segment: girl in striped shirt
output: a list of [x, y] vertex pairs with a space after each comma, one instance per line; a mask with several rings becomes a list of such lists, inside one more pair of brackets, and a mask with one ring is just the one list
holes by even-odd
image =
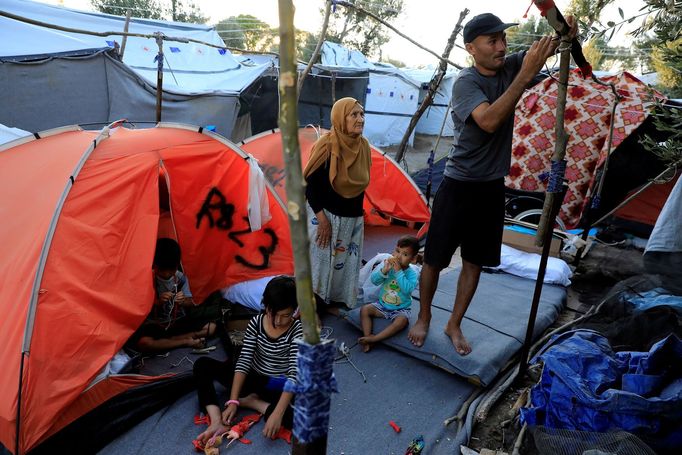
[[[290, 405], [294, 394], [282, 390], [286, 381], [296, 382], [297, 371], [296, 362], [298, 348], [294, 340], [302, 337], [302, 325], [296, 317], [297, 307], [295, 282], [292, 276], [280, 276], [272, 279], [265, 288], [263, 296], [265, 311], [256, 316], [249, 322], [245, 335], [242, 350], [236, 364], [229, 359], [223, 362], [206, 357], [201, 358], [195, 363], [193, 372], [198, 392], [200, 408], [209, 415], [211, 422], [207, 430], [200, 434], [197, 439], [203, 444], [214, 435], [227, 432], [235, 419], [239, 407], [251, 409], [263, 414], [265, 418], [264, 437], [275, 438], [281, 426], [291, 429], [293, 421], [293, 411]], [[222, 414], [219, 406], [213, 380], [218, 381], [231, 391]]]

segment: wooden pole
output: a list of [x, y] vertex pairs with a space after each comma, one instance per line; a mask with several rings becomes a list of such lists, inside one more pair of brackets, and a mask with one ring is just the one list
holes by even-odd
[[119, 54], [120, 59], [123, 60], [123, 58], [127, 41], [127, 34], [129, 29], [129, 25], [131, 17], [131, 10], [127, 10], [126, 13], [126, 18], [124, 26], [124, 34], [122, 40], [121, 48]]
[[[536, 245], [543, 247], [529, 316], [524, 344], [521, 349], [519, 370], [517, 380], [522, 380], [527, 370], [529, 350], [531, 346], [537, 312], [541, 295], [553, 232], [554, 221], [561, 207], [567, 186], [563, 185], [563, 170], [556, 175], [550, 177], [544, 203], [543, 212], [536, 236]], [[560, 64], [556, 114], [556, 140], [554, 153], [552, 157], [552, 162], [562, 162], [564, 158], [568, 137], [564, 127], [564, 119], [570, 58], [571, 40], [567, 35], [562, 35], [560, 50]], [[553, 184], [554, 179], [561, 179], [561, 183]], [[556, 168], [551, 170], [556, 173]]]
[[447, 69], [446, 59], [448, 58], [454, 45], [455, 40], [462, 28], [462, 22], [469, 12], [469, 10], [465, 8], [460, 14], [459, 18], [447, 42], [439, 64], [438, 70], [429, 83], [427, 94], [419, 107], [413, 116], [403, 137], [394, 160], [400, 163], [404, 156], [410, 136], [416, 125], [426, 109], [430, 106], [436, 91], [437, 91], [446, 73]]
[[[320, 335], [317, 319], [312, 284], [304, 190], [305, 184], [302, 173], [298, 135], [297, 100], [297, 68], [295, 58], [295, 31], [293, 23], [294, 11], [292, 0], [279, 0], [280, 68], [279, 86], [280, 104], [279, 124], [282, 135], [286, 179], [287, 208], [294, 255], [297, 299], [302, 320], [304, 341], [310, 345], [320, 344]], [[304, 444], [294, 437], [292, 453], [296, 455], [326, 454], [327, 433], [320, 437]]]
[[158, 48], [158, 53], [156, 57], [157, 63], [157, 77], [156, 100], [156, 121], [157, 123], [161, 122], [162, 104], [163, 76], [163, 62], [164, 58], [163, 51], [163, 37], [161, 33], [155, 32], [155, 37]]
[[325, 14], [317, 45], [306, 67], [302, 73], [298, 81], [298, 92], [299, 96], [303, 86], [304, 81], [314, 64], [316, 59], [319, 55], [326, 33], [328, 27], [329, 19], [331, 11], [331, 0], [327, 0], [325, 6]]
[[420, 44], [401, 32], [390, 24], [380, 18], [374, 14], [358, 6], [346, 1], [337, 1], [335, 5], [343, 6], [349, 8], [353, 8], [365, 14], [388, 28], [400, 36], [421, 49], [437, 57], [438, 59], [459, 69], [463, 69], [463, 67], [447, 59], [440, 56], [435, 52]]
[[[563, 162], [565, 155], [568, 137], [564, 124], [564, 118], [566, 103], [568, 79], [570, 59], [571, 40], [567, 35], [563, 35], [561, 40], [560, 49], [560, 60], [559, 81], [558, 86], [555, 131], [556, 139], [554, 151], [551, 160], [554, 163], [558, 163]], [[552, 176], [553, 172], [551, 172], [543, 207], [543, 213], [540, 220], [535, 240], [536, 246], [543, 246], [546, 230], [552, 231], [556, 217], [549, 218], [556, 197], [561, 191], [561, 185], [557, 188], [552, 188]], [[563, 172], [557, 177], [563, 179], [564, 175]]]

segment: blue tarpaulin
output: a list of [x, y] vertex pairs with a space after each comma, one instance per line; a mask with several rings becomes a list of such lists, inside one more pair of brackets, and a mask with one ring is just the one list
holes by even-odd
[[655, 344], [649, 352], [613, 352], [606, 338], [596, 332], [585, 330], [576, 330], [559, 335], [551, 340], [545, 348], [534, 358], [534, 362], [543, 361], [544, 367], [540, 381], [531, 392], [531, 408], [521, 409], [521, 420], [531, 426], [542, 425], [552, 428], [602, 432], [624, 430], [635, 434], [657, 449], [670, 449], [682, 447], [682, 342], [676, 335], [671, 335]]

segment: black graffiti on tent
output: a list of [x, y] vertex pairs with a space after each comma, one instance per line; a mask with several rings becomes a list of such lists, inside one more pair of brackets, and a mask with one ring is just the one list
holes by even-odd
[[282, 185], [284, 181], [285, 177], [285, 173], [284, 169], [273, 165], [267, 164], [259, 163], [259, 166], [263, 172], [263, 173], [272, 186], [275, 187]]
[[[269, 261], [271, 256], [275, 251], [278, 244], [278, 239], [274, 231], [270, 228], [264, 228], [263, 232], [269, 239], [269, 246], [258, 246], [257, 250], [261, 254], [262, 260], [260, 264], [254, 264], [238, 254], [234, 257], [239, 263], [247, 267], [262, 270], [269, 267]], [[244, 230], [229, 232], [228, 237], [242, 248], [246, 245], [238, 238], [241, 236], [252, 233], [248, 217], [243, 217], [243, 219], [250, 226]]]
[[[228, 230], [232, 228], [233, 224], [233, 216], [235, 212], [235, 206], [229, 203], [225, 197], [218, 188], [213, 187], [207, 195], [197, 216], [196, 228], [199, 228], [204, 217], [208, 218], [210, 228], [216, 227], [221, 230]], [[218, 218], [214, 221], [214, 212], [217, 212]]]
[[[213, 187], [208, 193], [197, 216], [196, 228], [199, 228], [204, 217], [208, 218], [209, 228], [216, 228], [220, 230], [228, 231], [227, 237], [241, 249], [246, 247], [244, 242], [239, 238], [253, 233], [247, 216], [242, 218], [247, 224], [247, 228], [239, 230], [230, 230], [234, 227], [233, 218], [235, 211], [235, 206], [229, 202], [218, 188]], [[269, 241], [267, 246], [257, 246], [257, 250], [261, 257], [260, 263], [255, 263], [248, 260], [239, 254], [234, 257], [236, 261], [246, 267], [261, 270], [268, 268], [271, 255], [275, 252], [279, 241], [274, 231], [270, 228], [266, 228], [261, 231], [265, 234]], [[219, 217], [214, 220], [214, 215]]]

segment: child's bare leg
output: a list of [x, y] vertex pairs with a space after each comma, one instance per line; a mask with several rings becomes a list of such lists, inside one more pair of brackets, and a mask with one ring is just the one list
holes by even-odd
[[209, 338], [215, 333], [217, 325], [213, 322], [208, 322], [210, 323], [205, 324], [202, 328], [192, 333], [192, 338]]
[[360, 312], [361, 318], [361, 323], [363, 334], [364, 335], [357, 340], [364, 352], [369, 352], [372, 343], [368, 340], [371, 338], [373, 325], [372, 318], [383, 317], [383, 315], [379, 312], [377, 308], [370, 304], [367, 304], [362, 307]]
[[369, 342], [374, 343], [381, 341], [390, 337], [403, 330], [407, 326], [409, 322], [407, 317], [401, 315], [395, 318], [392, 323], [383, 330], [377, 334], [369, 337]]
[[196, 339], [186, 333], [183, 337], [182, 335], [170, 338], [163, 338], [155, 339], [151, 337], [141, 337], [137, 344], [138, 349], [143, 352], [161, 352], [183, 347], [199, 347], [203, 345], [204, 339]]
[[266, 411], [270, 403], [263, 400], [257, 395], [255, 393], [251, 393], [245, 397], [239, 399], [240, 403], [240, 406], [256, 411], [261, 414], [265, 414]]

